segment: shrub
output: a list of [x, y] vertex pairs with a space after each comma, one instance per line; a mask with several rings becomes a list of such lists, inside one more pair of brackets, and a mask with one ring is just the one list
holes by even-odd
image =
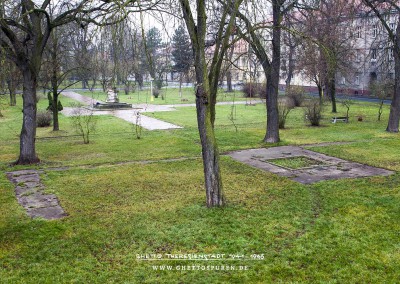
[[266, 84], [264, 83], [245, 83], [242, 88], [242, 91], [245, 97], [249, 98], [250, 97], [255, 97], [266, 98]]
[[290, 87], [286, 89], [286, 96], [292, 99], [293, 102], [295, 107], [297, 107], [301, 106], [304, 100], [305, 95], [305, 91], [303, 87], [299, 86], [290, 86]]
[[319, 126], [322, 118], [322, 114], [323, 106], [320, 102], [319, 99], [312, 99], [306, 103], [305, 111], [305, 115], [306, 119], [310, 122], [311, 126]]
[[[47, 110], [53, 112], [53, 97], [51, 92], [48, 92], [48, 100], [49, 106], [48, 104]], [[62, 104], [60, 100], [58, 100], [57, 107], [57, 111], [62, 111], [63, 109], [63, 108]]]
[[248, 98], [251, 97], [256, 97], [257, 94], [259, 90], [258, 84], [254, 83], [245, 83], [243, 86], [242, 90], [244, 95], [244, 97]]
[[96, 131], [96, 124], [97, 120], [93, 113], [93, 111], [77, 107], [73, 110], [71, 118], [72, 122], [72, 123], [77, 133], [82, 136], [84, 144], [89, 144], [89, 138], [90, 134]]
[[36, 119], [37, 127], [47, 127], [51, 125], [52, 120], [52, 116], [51, 112], [47, 111], [38, 111], [37, 114]]
[[155, 78], [154, 83], [155, 88], [160, 89], [163, 87], [163, 80], [161, 79], [156, 79]]
[[158, 98], [160, 93], [160, 90], [157, 88], [153, 88], [153, 96], [156, 98]]
[[258, 91], [259, 97], [265, 99], [267, 95], [266, 84], [267, 83], [261, 83], [263, 84], [258, 84]]
[[279, 125], [279, 129], [284, 129], [285, 127], [286, 119], [289, 113], [294, 107], [294, 103], [292, 99], [287, 97], [283, 98], [279, 98], [278, 101], [278, 113]]

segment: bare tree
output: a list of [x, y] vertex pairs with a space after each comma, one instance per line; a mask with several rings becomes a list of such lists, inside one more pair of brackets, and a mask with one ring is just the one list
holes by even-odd
[[[203, 164], [205, 177], [206, 199], [208, 207], [222, 206], [224, 203], [219, 161], [219, 153], [214, 130], [216, 100], [218, 84], [218, 80], [224, 55], [229, 47], [229, 40], [235, 21], [235, 14], [243, 0], [225, 1], [230, 6], [217, 6], [215, 2], [209, 2], [205, 0], [197, 0], [194, 13], [188, 0], [179, 0], [184, 18], [190, 37], [193, 50], [196, 79], [196, 104], [198, 127], [202, 148]], [[207, 41], [207, 4], [215, 11], [219, 9], [218, 25], [215, 34]], [[212, 59], [208, 67], [207, 65], [206, 56], [206, 47], [208, 44], [213, 46], [209, 50]], [[210, 18], [211, 21], [216, 19]]]
[[306, 11], [300, 23], [302, 27], [302, 31], [309, 40], [303, 45], [302, 64], [305, 68], [308, 75], [317, 85], [322, 98], [322, 85], [325, 89], [325, 96], [331, 100], [332, 104], [332, 112], [337, 112], [336, 103], [336, 76], [340, 72], [342, 76], [352, 73], [353, 68], [350, 59], [355, 51], [355, 42], [353, 34], [351, 30], [351, 22], [357, 11], [356, 1], [352, 0], [348, 1], [343, 1], [324, 0], [319, 2], [319, 8]]
[[[267, 125], [266, 133], [264, 138], [264, 142], [269, 143], [276, 143], [280, 141], [279, 132], [278, 97], [281, 60], [281, 39], [283, 16], [300, 4], [301, 1], [291, 0], [293, 1], [283, 0], [271, 0], [270, 4], [265, 1], [252, 2], [253, 8], [259, 11], [267, 11], [267, 13], [260, 13], [257, 15], [249, 15], [249, 13], [239, 12], [238, 17], [242, 22], [244, 27], [244, 31], [238, 30], [251, 46], [263, 69], [267, 81], [266, 88]], [[272, 10], [272, 22], [266, 22], [266, 18], [271, 17], [270, 10]], [[269, 35], [262, 34], [258, 31], [270, 31]], [[266, 45], [265, 41], [270, 41], [270, 44]]]
[[[400, 5], [398, 1], [384, 0], [363, 0], [363, 2], [377, 17], [381, 23], [388, 36], [388, 40], [391, 44], [393, 49], [393, 54], [395, 66], [394, 70], [395, 72], [395, 78], [394, 91], [390, 111], [389, 119], [386, 131], [391, 132], [399, 132], [400, 106]], [[391, 27], [389, 20], [393, 17], [397, 18], [397, 22], [396, 26]]]
[[[22, 74], [23, 80], [23, 123], [20, 138], [20, 153], [16, 164], [30, 164], [39, 162], [36, 152], [35, 142], [36, 140], [36, 123], [37, 101], [36, 92], [39, 72], [41, 67], [43, 52], [51, 33], [53, 29], [57, 27], [73, 21], [77, 21], [84, 26], [88, 23], [102, 24], [106, 24], [108, 14], [120, 15], [121, 17], [125, 17], [127, 13], [126, 9], [120, 9], [124, 7], [139, 5], [137, 1], [127, 0], [117, 2], [104, 0], [94, 1], [88, 0], [72, 1], [59, 1], [45, 0], [41, 1], [25, 0], [18, 1], [10, 0], [5, 0], [0, 3], [0, 45], [3, 49], [7, 57], [15, 63]], [[49, 9], [54, 9], [57, 6], [52, 17]], [[145, 1], [141, 1], [142, 5]]]

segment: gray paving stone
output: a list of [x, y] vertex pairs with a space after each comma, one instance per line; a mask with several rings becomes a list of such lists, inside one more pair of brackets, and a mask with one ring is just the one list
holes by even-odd
[[[308, 150], [295, 146], [283, 146], [281, 147], [274, 147], [266, 149], [252, 149], [233, 152], [228, 154], [234, 159], [254, 167], [276, 174], [290, 178], [295, 181], [305, 184], [309, 184], [321, 181], [345, 178], [356, 178], [374, 176], [387, 176], [395, 173], [388, 170], [348, 161]], [[305, 168], [295, 169], [291, 169], [272, 164], [269, 160], [293, 157], [300, 157], [302, 156], [319, 161], [325, 165], [317, 165]]]
[[44, 185], [40, 181], [40, 177], [39, 173], [43, 173], [42, 171], [30, 170], [20, 170], [22, 171], [8, 172], [7, 175], [8, 179], [15, 185], [15, 192], [17, 200], [20, 205], [24, 207], [28, 215], [32, 218], [42, 218], [50, 220], [57, 219], [67, 216], [67, 215], [63, 209], [59, 204], [57, 197], [53, 194], [47, 194], [43, 193]]

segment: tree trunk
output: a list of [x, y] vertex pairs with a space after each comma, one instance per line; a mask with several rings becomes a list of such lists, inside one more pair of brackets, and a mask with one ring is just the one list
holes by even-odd
[[269, 143], [276, 143], [280, 141], [279, 134], [279, 126], [278, 103], [278, 89], [279, 85], [280, 65], [281, 61], [280, 59], [281, 37], [281, 27], [280, 29], [281, 16], [280, 5], [277, 0], [273, 0], [273, 22], [274, 30], [273, 28], [272, 47], [272, 59], [270, 71], [267, 77], [267, 91], [266, 95], [267, 115], [267, 127], [266, 134], [264, 138], [264, 142]]
[[52, 85], [53, 91], [52, 89], [53, 97], [52, 95], [53, 103], [52, 101], [53, 107], [52, 111], [53, 117], [53, 131], [57, 131], [59, 130], [59, 126], [58, 107], [58, 93], [57, 82], [57, 78], [55, 78], [55, 83], [52, 79]]
[[202, 148], [203, 165], [204, 169], [206, 194], [206, 201], [207, 207], [216, 207], [224, 205], [224, 198], [222, 188], [222, 183], [219, 165], [219, 153], [215, 136], [213, 121], [214, 115], [211, 113], [213, 112], [212, 103], [208, 101], [208, 95], [203, 87], [199, 86], [196, 91], [196, 103], [198, 127], [199, 131]]
[[266, 134], [263, 141], [266, 143], [276, 143], [280, 141], [279, 134], [279, 123], [278, 106], [277, 108], [278, 102], [278, 97], [277, 86], [274, 86], [272, 76], [272, 74], [267, 76], [267, 82], [266, 86], [267, 90], [266, 102], [267, 112], [267, 127]]
[[329, 76], [328, 76], [325, 82], [325, 93], [326, 97], [330, 99], [332, 106], [332, 113], [336, 113], [337, 112], [336, 103], [336, 97], [335, 90], [336, 92], [335, 85], [335, 79], [333, 78], [329, 78]]
[[232, 73], [230, 69], [228, 69], [226, 73], [227, 83], [227, 92], [231, 92], [233, 91], [232, 86]]
[[323, 94], [324, 96], [323, 92], [323, 89], [321, 84], [317, 83], [318, 92], [320, 103], [321, 105], [323, 102]]
[[394, 92], [391, 104], [388, 125], [386, 131], [389, 132], [395, 133], [399, 132], [400, 107], [400, 22], [397, 27], [396, 34], [395, 44], [394, 49], [395, 73], [395, 83]]
[[7, 80], [8, 90], [9, 88], [10, 100], [10, 106], [16, 106], [16, 86], [15, 81], [11, 78]]
[[329, 85], [328, 87], [332, 104], [332, 113], [337, 113], [336, 100], [336, 94], [335, 83], [335, 79], [331, 79], [330, 81], [329, 79]]
[[20, 137], [20, 154], [16, 164], [22, 165], [23, 164], [32, 164], [37, 163], [40, 161], [36, 154], [35, 148], [36, 130], [36, 117], [37, 109], [36, 105], [37, 101], [36, 92], [37, 80], [36, 76], [29, 67], [25, 67], [23, 71], [23, 123], [21, 132]]
[[182, 98], [182, 86], [183, 76], [182, 72], [180, 72], [179, 85], [179, 97]]
[[295, 66], [293, 57], [294, 55], [295, 50], [295, 46], [291, 46], [293, 45], [289, 46], [288, 66], [288, 69], [287, 78], [285, 82], [286, 84], [286, 90], [288, 90], [290, 88], [291, 82], [294, 72], [294, 70]]

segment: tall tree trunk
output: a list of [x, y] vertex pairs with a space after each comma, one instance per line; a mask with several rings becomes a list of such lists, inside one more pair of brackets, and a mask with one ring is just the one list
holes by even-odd
[[7, 81], [8, 89], [9, 89], [10, 99], [10, 106], [16, 106], [16, 87], [15, 80], [13, 78], [9, 78]]
[[40, 161], [36, 154], [35, 146], [36, 132], [36, 125], [37, 101], [36, 92], [37, 80], [36, 76], [29, 67], [25, 67], [23, 71], [23, 123], [21, 132], [20, 137], [20, 154], [16, 164], [30, 164], [37, 163]]
[[335, 79], [333, 78], [328, 81], [328, 90], [332, 105], [332, 113], [337, 113], [336, 100], [336, 96]]
[[179, 97], [182, 98], [182, 86], [183, 76], [182, 72], [180, 72], [179, 83]]
[[219, 165], [219, 153], [215, 137], [214, 124], [215, 115], [213, 113], [212, 103], [208, 101], [209, 95], [206, 90], [206, 89], [199, 85], [196, 91], [196, 103], [198, 127], [199, 131], [202, 148], [203, 166], [204, 170], [206, 194], [206, 199], [207, 207], [215, 207], [224, 205], [224, 198], [222, 188], [222, 182]]
[[279, 123], [278, 106], [277, 108], [278, 102], [277, 91], [274, 90], [277, 89], [277, 86], [273, 84], [272, 74], [268, 74], [266, 87], [267, 89], [266, 103], [267, 113], [267, 127], [266, 134], [263, 141], [267, 143], [276, 143], [280, 141], [279, 134]]
[[53, 131], [58, 131], [59, 129], [59, 119], [58, 102], [58, 93], [53, 93]]
[[394, 49], [393, 56], [394, 54], [395, 70], [395, 83], [394, 92], [391, 104], [390, 109], [389, 119], [386, 131], [395, 133], [399, 132], [400, 107], [400, 21], [396, 30], [396, 36]]
[[323, 88], [321, 84], [319, 83], [317, 83], [318, 92], [320, 103], [321, 105], [323, 102], [323, 94], [324, 96], [323, 92]]
[[280, 24], [282, 19], [281, 14], [281, 8], [278, 0], [273, 0], [273, 23], [272, 52], [272, 59], [270, 71], [267, 77], [267, 92], [266, 96], [267, 114], [267, 127], [266, 134], [264, 138], [264, 142], [269, 143], [276, 143], [280, 141], [279, 134], [278, 100], [279, 77], [280, 73], [280, 65], [281, 61], [280, 59], [281, 37], [281, 29]]
[[291, 45], [289, 47], [288, 65], [288, 69], [287, 78], [285, 82], [286, 84], [286, 90], [288, 90], [290, 88], [291, 82], [294, 72], [294, 70], [295, 66], [293, 57], [294, 55], [295, 50], [295, 46]]
[[335, 83], [335, 79], [328, 76], [327, 77], [325, 83], [325, 93], [326, 97], [330, 99], [332, 106], [332, 112], [335, 113], [337, 112], [336, 101], [336, 94]]
[[229, 68], [226, 73], [227, 83], [227, 92], [231, 92], [233, 91], [232, 86], [232, 73], [230, 69], [231, 68]]
[[57, 74], [53, 74], [53, 77], [51, 81], [52, 87], [52, 93], [53, 93], [52, 98], [53, 110], [52, 108], [53, 120], [53, 131], [57, 131], [59, 130], [58, 103], [58, 93], [57, 78]]

